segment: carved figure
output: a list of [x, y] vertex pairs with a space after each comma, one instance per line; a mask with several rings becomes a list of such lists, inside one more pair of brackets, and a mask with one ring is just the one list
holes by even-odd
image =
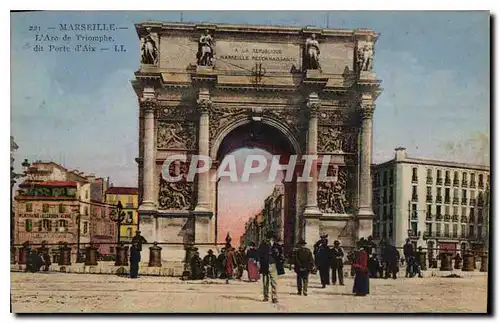
[[152, 36], [148, 35], [142, 38], [141, 39], [141, 63], [144, 64], [157, 64], [158, 62], [158, 49], [155, 42], [151, 37]]
[[192, 208], [193, 205], [191, 197], [192, 197], [193, 189], [192, 183], [184, 181], [174, 182], [169, 182], [162, 180], [160, 186], [159, 196], [158, 199], [160, 207], [166, 209], [171, 209], [184, 210]]
[[307, 38], [305, 43], [306, 57], [305, 61], [306, 68], [304, 69], [316, 70], [320, 69], [319, 56], [320, 54], [319, 43], [317, 39], [315, 34], [312, 34], [310, 38]]
[[346, 212], [349, 206], [349, 202], [346, 191], [347, 187], [347, 174], [345, 170], [342, 170], [338, 172], [337, 182], [322, 182], [319, 187], [318, 194], [318, 207], [324, 212], [329, 212], [342, 214]]
[[194, 127], [188, 124], [182, 124], [178, 122], [173, 123], [159, 122], [157, 136], [158, 148], [169, 148], [188, 149], [192, 149], [194, 145]]
[[198, 45], [197, 60], [197, 65], [202, 66], [213, 66], [213, 56], [214, 52], [213, 43], [213, 39], [208, 30], [206, 30], [204, 34], [200, 36]]
[[373, 46], [370, 44], [368, 44], [363, 47], [362, 63], [362, 67], [361, 70], [364, 71], [370, 71], [372, 70], [373, 56]]

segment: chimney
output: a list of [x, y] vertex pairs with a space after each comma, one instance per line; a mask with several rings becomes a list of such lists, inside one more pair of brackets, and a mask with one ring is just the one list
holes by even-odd
[[405, 147], [399, 147], [395, 148], [395, 160], [398, 161], [403, 160], [407, 158], [407, 152]]

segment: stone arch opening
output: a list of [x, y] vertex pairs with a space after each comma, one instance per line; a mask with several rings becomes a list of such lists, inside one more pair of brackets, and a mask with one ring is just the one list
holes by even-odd
[[[248, 119], [237, 121], [223, 131], [223, 138], [218, 138], [218, 142], [214, 145], [212, 153], [215, 158], [217, 170], [224, 158], [229, 155], [236, 155], [236, 166], [238, 182], [233, 183], [223, 177], [220, 185], [234, 186], [239, 188], [225, 191], [230, 193], [233, 200], [238, 191], [247, 184], [240, 181], [246, 158], [253, 154], [264, 155], [267, 161], [266, 169], [260, 174], [250, 175], [247, 195], [249, 203], [257, 203], [250, 198], [254, 195], [259, 195], [262, 210], [259, 214], [252, 214], [237, 221], [243, 221], [243, 235], [240, 241], [232, 240], [234, 244], [254, 242], [258, 244], [266, 232], [270, 230], [274, 230], [283, 241], [287, 253], [296, 242], [298, 229], [297, 198], [297, 190], [296, 175], [300, 168], [300, 161], [298, 160], [295, 168], [291, 171], [295, 174], [290, 182], [285, 181], [285, 172], [281, 171], [273, 182], [268, 177], [272, 156], [280, 155], [280, 165], [288, 164], [290, 156], [299, 154], [300, 148], [294, 137], [288, 137], [284, 127], [280, 128], [270, 122], [253, 121]], [[221, 230], [224, 226], [220, 223], [226, 215], [216, 205], [216, 212], [215, 230], [217, 234], [217, 241], [221, 242], [225, 238], [227, 233]], [[220, 187], [215, 187], [216, 201], [224, 201], [223, 191], [219, 194]], [[251, 206], [243, 204], [235, 209], [243, 212]], [[266, 196], [262, 197], [263, 190], [267, 190]], [[231, 213], [232, 218], [239, 216]]]

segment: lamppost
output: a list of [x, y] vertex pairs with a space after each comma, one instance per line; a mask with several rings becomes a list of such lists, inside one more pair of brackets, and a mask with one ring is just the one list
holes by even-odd
[[[10, 203], [11, 218], [10, 239], [11, 247], [12, 247], [14, 243], [15, 231], [15, 215], [13, 201], [13, 193], [14, 187], [16, 183], [16, 179], [21, 178], [26, 176], [28, 167], [30, 166], [30, 164], [27, 159], [24, 159], [22, 165], [24, 169], [23, 173], [16, 173], [15, 174], [13, 165], [11, 163], [10, 170], [10, 181], [11, 187], [10, 185], [11, 190]], [[13, 161], [13, 158], [11, 158], [11, 161]]]
[[120, 232], [121, 224], [125, 218], [125, 212], [123, 212], [123, 207], [121, 201], [118, 201], [118, 202], [115, 209], [113, 210], [112, 211], [112, 215], [111, 217], [112, 221], [116, 222], [117, 224], [117, 244], [121, 243], [120, 242]]

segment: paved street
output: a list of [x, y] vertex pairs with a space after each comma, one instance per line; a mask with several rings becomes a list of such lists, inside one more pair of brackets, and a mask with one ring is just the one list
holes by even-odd
[[261, 302], [261, 283], [231, 282], [228, 286], [221, 280], [185, 282], [173, 277], [142, 277], [136, 280], [110, 275], [44, 273], [31, 274], [22, 273], [11, 273], [11, 283], [13, 311], [18, 313], [25, 312], [242, 312], [246, 313], [251, 312], [485, 312], [487, 303], [487, 276], [480, 276], [464, 278], [440, 278], [436, 277], [391, 280], [371, 279], [370, 295], [366, 297], [353, 297], [351, 294], [353, 279], [346, 279], [346, 286], [332, 286], [320, 290], [318, 275], [312, 277], [309, 296], [305, 297], [296, 295], [294, 276], [291, 272], [279, 278], [279, 291], [280, 302], [278, 305]]

